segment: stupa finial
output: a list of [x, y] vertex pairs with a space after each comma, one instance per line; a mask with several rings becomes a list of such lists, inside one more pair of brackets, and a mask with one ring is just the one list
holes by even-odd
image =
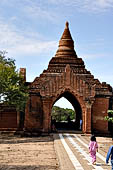
[[69, 24], [67, 20], [66, 22], [65, 27], [67, 30], [69, 28]]

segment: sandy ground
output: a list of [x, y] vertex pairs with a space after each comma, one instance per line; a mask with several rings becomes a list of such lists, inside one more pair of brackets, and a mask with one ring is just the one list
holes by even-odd
[[58, 170], [58, 163], [55, 152], [54, 147], [54, 143], [52, 135], [50, 136], [42, 137], [24, 138], [26, 137], [19, 138], [21, 137], [14, 137], [3, 135], [1, 136], [0, 137], [0, 170]]

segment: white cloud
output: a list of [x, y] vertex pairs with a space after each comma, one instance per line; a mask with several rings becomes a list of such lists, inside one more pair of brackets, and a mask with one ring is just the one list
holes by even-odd
[[38, 55], [42, 53], [45, 54], [43, 53], [48, 53], [50, 50], [55, 48], [56, 46], [56, 42], [52, 41], [48, 42], [38, 42], [31, 40], [32, 41], [28, 40], [23, 41], [25, 42], [20, 42], [19, 44], [14, 46], [15, 47], [11, 47], [8, 49], [7, 47], [8, 52], [11, 54], [13, 54], [13, 56], [29, 56]]
[[52, 22], [56, 22], [54, 21], [58, 18], [56, 17], [58, 16], [54, 15], [54, 12], [52, 12], [44, 8], [44, 9], [41, 7], [37, 5], [31, 5], [33, 6], [28, 6], [24, 8], [24, 11], [28, 16], [33, 18], [34, 19], [38, 18], [37, 19], [39, 18], [42, 19], [46, 20], [44, 19], [51, 21]]
[[41, 21], [41, 20], [44, 21], [43, 24], [48, 22], [49, 21], [52, 23], [56, 23], [60, 22], [63, 17], [68, 17], [71, 15], [75, 15], [75, 13], [76, 11], [83, 12], [95, 13], [104, 12], [109, 10], [113, 8], [113, 0], [72, 0], [49, 0], [43, 1], [35, 0], [9, 0], [3, 0], [1, 5], [0, 6], [4, 5], [4, 9], [6, 7], [7, 12], [8, 10], [13, 11], [14, 8], [14, 13], [17, 13], [18, 15], [19, 16], [15, 17], [15, 14], [11, 16], [10, 21], [13, 22], [17, 22], [20, 18], [21, 22], [20, 20], [21, 24], [23, 20], [23, 26], [24, 24], [24, 19], [28, 19], [30, 21], [28, 22], [36, 21], [37, 19], [37, 23]]
[[[62, 13], [65, 13], [67, 16], [66, 12], [68, 11], [68, 15], [70, 15], [70, 11], [71, 13], [75, 12], [75, 10], [77, 10], [81, 12], [85, 12], [96, 13], [108, 11], [109, 9], [113, 8], [113, 0], [93, 0], [95, 1], [89, 0], [70, 0], [72, 1], [66, 0], [56, 0], [58, 1], [52, 0], [48, 0], [45, 2], [36, 3], [39, 1], [32, 1], [32, 5], [25, 7], [25, 9], [28, 13], [28, 14], [32, 15], [36, 17], [41, 17], [43, 19], [45, 18], [51, 21], [56, 22], [59, 17], [60, 20], [61, 15], [63, 15]], [[72, 11], [68, 10], [68, 6], [70, 9], [71, 7], [71, 10]], [[52, 8], [49, 8], [50, 7]]]
[[32, 55], [30, 56], [37, 54], [44, 53], [42, 54], [50, 52], [50, 50], [55, 50], [57, 46], [57, 42], [55, 41], [42, 41], [35, 38], [33, 37], [37, 37], [37, 35], [35, 36], [33, 32], [33, 36], [29, 37], [25, 37], [27, 36], [25, 35], [30, 33], [24, 33], [14, 29], [11, 25], [7, 24], [5, 24], [1, 19], [0, 21], [0, 45], [1, 49], [0, 50], [5, 50], [10, 54], [13, 56], [23, 56], [28, 55], [26, 56]]
[[111, 0], [97, 0], [97, 5], [103, 8], [108, 8], [113, 7], [113, 1]]
[[111, 8], [113, 8], [113, 1], [109, 0], [97, 0], [93, 1], [89, 0], [85, 0], [85, 2], [83, 6], [83, 9], [86, 10], [90, 11], [91, 13], [91, 11], [94, 12], [104, 12], [110, 9]]
[[60, 5], [58, 4], [63, 4], [65, 6], [72, 6], [72, 9], [76, 7], [79, 11], [95, 12], [100, 12], [108, 10], [109, 8], [113, 8], [113, 0], [93, 0], [95, 1], [91, 0], [83, 0], [85, 1], [81, 0], [70, 0], [72, 1], [66, 0], [59, 0], [55, 1], [53, 0], [49, 0], [47, 1], [53, 4]]
[[51, 4], [48, 4], [48, 1], [43, 2], [45, 1], [40, 2], [42, 1], [39, 2], [39, 0], [31, 1], [33, 0], [10, 0], [10, 3], [9, 0], [5, 0], [4, 3], [5, 6], [6, 4], [9, 9], [10, 7], [10, 10], [14, 8], [15, 11], [16, 7], [18, 12], [19, 12], [19, 16], [22, 16], [23, 14], [23, 17], [28, 18], [32, 18], [32, 20], [35, 19], [33, 20], [37, 19], [41, 19], [48, 20], [52, 22], [56, 22], [57, 20], [58, 19], [56, 14], [53, 9], [49, 8]]
[[18, 31], [14, 31], [12, 27], [7, 24], [3, 23], [1, 19], [0, 22], [0, 45], [1, 47], [5, 46], [3, 47], [9, 46], [13, 46], [19, 42], [21, 41], [22, 42], [23, 41], [23, 37], [16, 32]]
[[78, 56], [81, 57], [83, 59], [92, 59], [90, 60], [95, 59], [102, 58], [106, 57], [106, 54], [101, 54], [97, 53], [99, 54], [85, 54]]

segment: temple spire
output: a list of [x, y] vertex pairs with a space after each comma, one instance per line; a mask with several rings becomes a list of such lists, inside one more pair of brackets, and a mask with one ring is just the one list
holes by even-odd
[[65, 57], [72, 56], [70, 57], [74, 56], [75, 57], [76, 56], [77, 58], [76, 53], [74, 49], [74, 43], [72, 38], [71, 35], [69, 28], [69, 24], [70, 23], [66, 22], [64, 31], [59, 42], [58, 50], [57, 51], [55, 57], [63, 57], [67, 56]]
[[69, 25], [68, 21], [66, 21], [65, 28], [68, 29]]

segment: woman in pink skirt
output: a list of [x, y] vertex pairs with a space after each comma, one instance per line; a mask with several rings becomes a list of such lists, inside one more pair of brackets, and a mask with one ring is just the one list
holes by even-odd
[[98, 145], [96, 141], [96, 137], [93, 135], [92, 135], [90, 140], [89, 147], [89, 152], [92, 159], [92, 164], [95, 164], [96, 162], [96, 150], [98, 153]]

